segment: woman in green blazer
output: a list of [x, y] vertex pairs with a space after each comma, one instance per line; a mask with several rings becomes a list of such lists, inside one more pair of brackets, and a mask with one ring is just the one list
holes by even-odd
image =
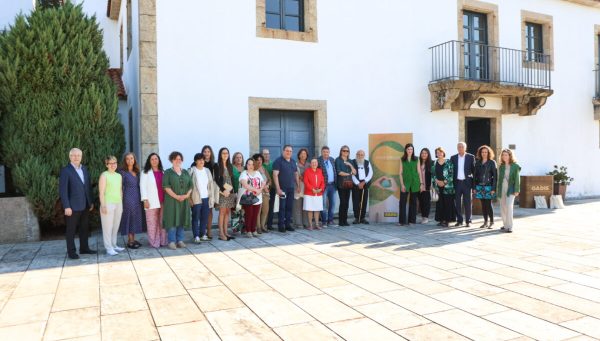
[[[416, 223], [416, 213], [417, 199], [420, 188], [420, 180], [418, 170], [418, 159], [414, 154], [414, 147], [412, 143], [407, 143], [404, 149], [404, 153], [401, 159], [399, 170], [399, 176], [401, 188], [399, 207], [399, 225], [402, 226]], [[406, 211], [407, 200], [409, 208], [407, 217]]]
[[504, 226], [500, 229], [508, 232], [512, 232], [513, 224], [513, 209], [515, 197], [519, 196], [520, 188], [520, 173], [521, 167], [517, 164], [513, 152], [509, 149], [502, 150], [500, 164], [498, 172], [497, 190], [496, 192], [499, 196], [501, 210], [501, 214]]
[[431, 172], [432, 176], [432, 186], [438, 194], [438, 200], [436, 204], [436, 220], [440, 223], [436, 224], [439, 226], [448, 227], [453, 218], [454, 209], [454, 199], [455, 191], [453, 181], [454, 168], [452, 162], [444, 157], [447, 155], [442, 147], [435, 148], [435, 154], [437, 159], [432, 166]]

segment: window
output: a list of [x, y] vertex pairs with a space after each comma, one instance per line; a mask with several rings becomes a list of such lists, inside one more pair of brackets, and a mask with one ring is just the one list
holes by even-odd
[[[553, 17], [550, 15], [523, 10], [521, 10], [522, 47], [523, 55], [523, 67], [536, 69], [543, 68], [547, 68], [554, 70], [554, 61], [553, 21]], [[545, 66], [539, 64], [546, 64]]]
[[316, 43], [318, 42], [317, 18], [317, 0], [256, 0], [256, 36], [261, 38], [280, 39]]
[[304, 31], [304, 17], [303, 0], [266, 0], [266, 27], [268, 28], [285, 30], [290, 31]]
[[543, 29], [541, 24], [526, 22], [526, 35], [525, 37], [526, 41], [527, 61], [545, 62], [543, 52], [543, 38], [542, 34]]
[[127, 0], [127, 5], [126, 3], [127, 9], [127, 57], [128, 59], [131, 53], [133, 44], [132, 40], [132, 7], [131, 0]]

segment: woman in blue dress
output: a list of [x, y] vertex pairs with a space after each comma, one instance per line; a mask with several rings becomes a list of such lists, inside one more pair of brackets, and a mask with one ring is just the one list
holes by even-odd
[[131, 249], [137, 249], [142, 245], [135, 238], [135, 234], [142, 232], [142, 208], [139, 181], [140, 170], [135, 155], [131, 152], [125, 154], [123, 160], [120, 171], [122, 176], [123, 190], [123, 211], [120, 226], [121, 235], [128, 235], [127, 247]]

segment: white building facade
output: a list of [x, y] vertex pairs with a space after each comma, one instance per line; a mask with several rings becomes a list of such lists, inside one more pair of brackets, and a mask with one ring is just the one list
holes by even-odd
[[216, 151], [222, 146], [248, 155], [268, 146], [272, 154], [284, 144], [307, 147], [314, 153], [327, 144], [336, 156], [341, 145], [348, 144], [352, 151], [368, 148], [369, 133], [412, 133], [416, 149], [443, 147], [453, 154], [457, 141], [466, 140], [473, 148], [485, 142], [498, 151], [510, 147], [516, 153], [524, 175], [544, 175], [556, 164], [567, 166], [574, 180], [567, 194], [571, 197], [600, 196], [600, 132], [596, 67], [600, 57], [600, 0], [438, 0], [416, 1], [380, 0], [243, 0], [221, 1], [199, 0], [111, 0], [94, 9], [105, 33], [105, 45], [113, 67], [121, 67], [128, 100], [120, 107], [130, 146], [143, 160], [152, 151], [158, 151], [164, 160], [173, 149], [182, 152], [187, 162], [207, 143]]

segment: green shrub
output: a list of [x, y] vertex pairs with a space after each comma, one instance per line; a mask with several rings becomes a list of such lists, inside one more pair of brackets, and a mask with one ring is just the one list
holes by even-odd
[[68, 163], [68, 153], [71, 148], [78, 147], [83, 151], [83, 163], [88, 166], [94, 188], [104, 167], [103, 159], [107, 154], [120, 155], [124, 152], [124, 129], [117, 116], [118, 100], [114, 85], [107, 75], [108, 59], [102, 48], [102, 34], [94, 16], [90, 17], [84, 14], [81, 4], [76, 6], [68, 2], [61, 6], [38, 9], [26, 15], [18, 15], [13, 25], [0, 38], [0, 157], [12, 170], [15, 186], [28, 197], [40, 222], [54, 222], [58, 199], [58, 176], [61, 168]]

